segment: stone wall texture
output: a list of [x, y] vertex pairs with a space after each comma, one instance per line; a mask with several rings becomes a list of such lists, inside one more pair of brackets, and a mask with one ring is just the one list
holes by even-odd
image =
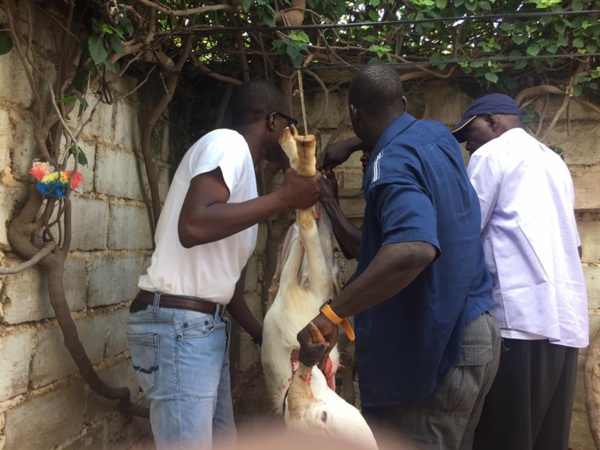
[[[153, 245], [152, 227], [144, 199], [148, 188], [141, 178], [140, 132], [139, 119], [142, 110], [135, 93], [115, 105], [99, 103], [92, 119], [81, 135], [80, 145], [88, 160], [88, 166], [79, 166], [85, 180], [73, 194], [73, 238], [65, 269], [66, 296], [81, 340], [91, 361], [101, 378], [111, 386], [129, 387], [133, 400], [142, 400], [130, 359], [126, 338], [126, 322], [128, 306], [136, 290], [137, 279], [149, 261]], [[150, 433], [147, 419], [132, 418], [120, 413], [116, 402], [102, 398], [93, 392], [78, 374], [75, 364], [66, 348], [48, 297], [45, 274], [37, 268], [29, 268], [17, 274], [0, 276], [0, 434], [0, 449], [128, 449]], [[38, 155], [33, 137], [32, 96], [20, 59], [14, 50], [0, 57], [0, 266], [5, 267], [21, 262], [11, 248], [7, 238], [7, 224], [22, 205], [33, 183], [28, 171]], [[48, 17], [34, 12], [33, 60], [50, 78], [57, 49], [55, 42], [61, 35], [59, 26]], [[125, 93], [136, 85], [135, 80], [119, 80], [112, 86], [115, 96]], [[160, 146], [169, 144], [168, 127], [161, 127]], [[163, 177], [160, 187], [163, 197], [168, 188], [168, 177]], [[159, 170], [169, 172], [168, 164], [158, 161]], [[91, 94], [87, 98], [91, 107], [99, 101]], [[168, 149], [156, 148], [157, 155], [168, 153]], [[21, 20], [18, 27], [25, 32], [26, 26]]]

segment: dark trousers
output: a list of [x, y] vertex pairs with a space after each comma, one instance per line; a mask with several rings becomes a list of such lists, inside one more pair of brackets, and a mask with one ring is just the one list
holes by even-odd
[[550, 344], [548, 340], [525, 340], [503, 339], [505, 349], [501, 355], [499, 369], [491, 389], [485, 400], [481, 418], [475, 433], [474, 450], [566, 450], [568, 446], [570, 427], [576, 380], [578, 349]]

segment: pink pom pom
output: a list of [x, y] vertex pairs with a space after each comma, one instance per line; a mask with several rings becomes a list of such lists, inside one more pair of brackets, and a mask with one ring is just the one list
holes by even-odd
[[38, 182], [43, 180], [42, 179], [54, 171], [54, 167], [49, 164], [45, 162], [40, 162], [38, 161], [33, 164], [32, 168], [29, 172]]
[[[83, 174], [82, 176], [81, 172], [77, 172], [73, 177], [71, 181], [71, 185], [72, 189], [73, 189], [77, 188], [80, 183], [83, 179]], [[68, 179], [71, 177], [72, 171], [70, 170], [68, 171], [64, 171], [64, 173]]]

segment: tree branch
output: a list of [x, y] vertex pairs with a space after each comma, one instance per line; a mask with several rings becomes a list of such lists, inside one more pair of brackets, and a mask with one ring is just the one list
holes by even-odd
[[35, 265], [41, 260], [53, 251], [56, 246], [56, 242], [49, 242], [37, 253], [33, 257], [26, 261], [14, 267], [0, 268], [0, 275], [15, 274]]
[[137, 0], [137, 3], [157, 10], [173, 17], [184, 16], [188, 16], [215, 11], [231, 11], [233, 12], [242, 10], [242, 6], [224, 5], [211, 5], [205, 6], [182, 10], [175, 10], [155, 3], [149, 0]]

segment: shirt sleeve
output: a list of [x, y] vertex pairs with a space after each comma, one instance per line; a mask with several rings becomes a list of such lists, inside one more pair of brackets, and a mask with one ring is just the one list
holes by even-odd
[[481, 229], [483, 230], [488, 224], [497, 202], [499, 196], [502, 176], [500, 169], [493, 159], [488, 157], [481, 157], [477, 154], [473, 154], [469, 162], [467, 170], [470, 180], [478, 196], [481, 210]]
[[204, 173], [208, 173], [218, 168], [220, 169], [225, 183], [231, 193], [238, 182], [245, 167], [245, 152], [249, 152], [247, 145], [243, 138], [239, 139], [233, 138], [227, 137], [217, 138], [204, 147], [194, 149], [189, 161], [189, 169], [192, 178]]
[[435, 209], [429, 197], [423, 188], [414, 179], [397, 177], [397, 178], [381, 180], [369, 188], [369, 202], [378, 218], [382, 233], [382, 245], [405, 242], [426, 242], [434, 246], [440, 255], [440, 247], [437, 236], [437, 223]]

